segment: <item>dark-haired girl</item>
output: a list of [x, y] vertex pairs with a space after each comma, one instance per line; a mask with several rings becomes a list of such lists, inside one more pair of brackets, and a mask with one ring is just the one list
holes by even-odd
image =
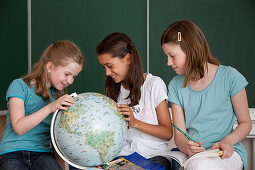
[[169, 169], [171, 168], [170, 162], [165, 158], [169, 153], [168, 145], [169, 141], [172, 137], [171, 119], [167, 103], [167, 91], [166, 86], [162, 79], [149, 73], [145, 74], [143, 72], [141, 60], [140, 56], [134, 44], [128, 36], [122, 33], [116, 33], [109, 34], [97, 47], [97, 54], [98, 60], [105, 70], [106, 74], [105, 93], [119, 104], [119, 109], [125, 117], [124, 120], [128, 121], [129, 125], [128, 136], [125, 144], [119, 155], [124, 156], [137, 152], [148, 159], [158, 163]]

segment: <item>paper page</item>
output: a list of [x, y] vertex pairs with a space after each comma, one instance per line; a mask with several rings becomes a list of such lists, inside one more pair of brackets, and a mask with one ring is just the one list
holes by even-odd
[[213, 150], [209, 149], [207, 150], [206, 150], [202, 152], [196, 154], [191, 157], [186, 161], [183, 163], [183, 166], [186, 168], [190, 162], [191, 161], [195, 159], [204, 158], [208, 158], [219, 157], [220, 151], [219, 149], [215, 149]]
[[180, 151], [170, 151], [170, 155], [169, 155], [171, 159], [173, 159], [177, 161], [182, 167], [183, 165], [183, 164], [187, 159], [188, 161], [189, 156], [188, 158], [188, 155], [185, 154]]

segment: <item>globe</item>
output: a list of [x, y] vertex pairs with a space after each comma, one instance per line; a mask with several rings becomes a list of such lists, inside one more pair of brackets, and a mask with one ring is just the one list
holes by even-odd
[[62, 159], [74, 167], [81, 169], [88, 169], [92, 166], [100, 165], [108, 162], [118, 155], [124, 144], [127, 134], [128, 127], [126, 122], [118, 110], [117, 104], [107, 96], [97, 93], [88, 92], [73, 96], [75, 101], [75, 103], [65, 111], [63, 110], [59, 110], [54, 113], [51, 124], [51, 138], [53, 146]]

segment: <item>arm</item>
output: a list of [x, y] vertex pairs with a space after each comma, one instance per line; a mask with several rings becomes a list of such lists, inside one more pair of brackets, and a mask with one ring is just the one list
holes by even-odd
[[238, 125], [236, 129], [222, 140], [216, 143], [212, 146], [212, 149], [219, 148], [221, 148], [224, 152], [222, 158], [226, 158], [231, 156], [233, 154], [234, 150], [233, 145], [243, 140], [248, 135], [251, 130], [252, 126], [251, 120], [248, 108], [248, 105], [246, 93], [245, 89], [241, 90], [241, 91], [231, 98], [232, 104], [237, 117]]
[[47, 105], [36, 112], [28, 116], [25, 116], [24, 100], [20, 99], [21, 98], [13, 97], [9, 98], [9, 102], [10, 114], [12, 125], [15, 132], [19, 135], [21, 135], [25, 133], [33, 128], [43, 121], [49, 114], [54, 112], [58, 109], [66, 110], [68, 109], [67, 107], [63, 107], [63, 105], [71, 106], [72, 105], [74, 101], [72, 97], [68, 95], [64, 95], [53, 102]]
[[[175, 129], [174, 130], [174, 137], [176, 146], [184, 153], [190, 156], [191, 156], [197, 153], [204, 151], [204, 148], [198, 146], [200, 145], [202, 144], [201, 142], [195, 143], [193, 141], [189, 141], [182, 133]], [[180, 129], [186, 133], [186, 127], [185, 122], [184, 111], [182, 107], [176, 104], [172, 103], [171, 102], [171, 106], [173, 118], [173, 123], [179, 127]]]
[[119, 109], [123, 115], [126, 115], [126, 118], [123, 119], [126, 120], [129, 122], [129, 126], [132, 127], [156, 137], [160, 138], [164, 140], [170, 140], [172, 137], [172, 130], [170, 114], [168, 108], [167, 102], [164, 99], [156, 108], [157, 116], [159, 125], [154, 125], [143, 122], [134, 118], [133, 112], [131, 108], [129, 106], [125, 105], [119, 105]]

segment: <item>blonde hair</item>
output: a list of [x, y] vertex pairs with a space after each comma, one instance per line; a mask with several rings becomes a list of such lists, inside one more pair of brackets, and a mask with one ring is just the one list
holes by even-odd
[[[46, 49], [41, 56], [40, 60], [33, 66], [33, 69], [31, 73], [23, 77], [24, 82], [30, 87], [30, 83], [32, 79], [36, 81], [36, 94], [43, 97], [44, 101], [46, 101], [50, 102], [51, 100], [49, 89], [50, 87], [50, 81], [48, 73], [46, 67], [47, 63], [49, 62], [53, 63], [54, 66], [65, 66], [71, 62], [75, 62], [82, 66], [84, 62], [84, 58], [79, 47], [72, 42], [71, 42], [67, 40], [63, 40], [55, 42], [54, 42], [46, 48]], [[54, 97], [57, 98], [61, 96], [66, 93], [66, 88], [62, 89], [64, 90], [58, 91]]]
[[185, 66], [185, 70], [184, 77], [183, 87], [187, 87], [186, 86], [190, 80], [196, 81], [204, 77], [205, 73], [205, 68], [208, 69], [207, 66], [207, 62], [218, 65], [220, 64], [218, 60], [212, 56], [211, 52], [210, 51], [209, 46], [203, 33], [201, 29], [196, 25], [192, 22], [188, 20], [181, 20], [173, 23], [165, 30], [161, 37], [161, 46], [166, 43], [172, 43], [180, 45], [181, 49], [185, 53], [187, 58], [187, 62]]

